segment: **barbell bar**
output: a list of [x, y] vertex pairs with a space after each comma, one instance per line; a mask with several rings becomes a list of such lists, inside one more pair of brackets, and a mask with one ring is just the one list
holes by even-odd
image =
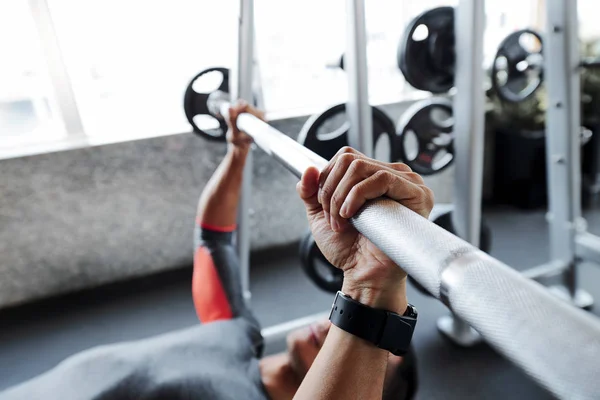
[[[434, 296], [443, 302], [457, 315], [477, 330], [488, 343], [555, 396], [567, 399], [592, 399], [600, 393], [600, 319], [574, 307], [550, 293], [545, 287], [523, 276], [518, 272], [388, 197], [368, 201], [349, 222]], [[237, 119], [237, 126], [253, 138], [255, 144], [300, 179], [306, 168], [313, 166], [321, 170], [327, 165], [327, 161], [260, 119], [248, 113], [241, 113]], [[211, 97], [212, 110], [227, 119], [230, 106], [227, 95], [216, 92]]]

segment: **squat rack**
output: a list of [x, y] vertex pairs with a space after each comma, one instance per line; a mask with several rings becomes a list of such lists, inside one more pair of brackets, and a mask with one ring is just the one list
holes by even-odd
[[[345, 63], [348, 74], [349, 98], [347, 102], [347, 113], [352, 127], [349, 134], [349, 144], [369, 156], [373, 155], [372, 141], [370, 135], [362, 135], [361, 132], [372, 132], [372, 114], [368, 99], [368, 83], [366, 49], [365, 5], [364, 0], [346, 0], [347, 20], [347, 47], [345, 58]], [[254, 55], [254, 0], [240, 0], [239, 5], [238, 25], [237, 64], [232, 68], [230, 90], [232, 99], [243, 99], [249, 102], [253, 101], [253, 81], [255, 64]], [[236, 244], [240, 262], [242, 291], [246, 302], [250, 303], [251, 297], [249, 276], [250, 232], [250, 201], [252, 186], [252, 175], [253, 161], [251, 151], [245, 165], [241, 199], [238, 212], [238, 226], [236, 238]], [[295, 325], [283, 324], [287, 327]]]
[[[454, 100], [455, 132], [466, 132], [456, 136], [456, 164], [455, 191], [457, 198], [454, 205], [453, 222], [459, 236], [478, 247], [481, 216], [481, 191], [483, 175], [484, 99], [483, 89], [473, 82], [483, 82], [483, 33], [484, 9], [482, 0], [460, 0], [457, 10], [457, 30], [457, 71], [464, 71], [457, 75], [455, 84], [458, 93]], [[368, 156], [373, 156], [372, 136], [361, 132], [372, 132], [372, 115], [368, 92], [368, 71], [366, 49], [365, 0], [346, 0], [346, 39], [345, 66], [349, 92], [346, 108], [350, 123], [349, 144]], [[232, 97], [251, 101], [254, 63], [254, 0], [240, 0], [238, 27], [238, 50], [237, 65], [233, 68], [231, 89]], [[250, 250], [249, 229], [249, 214], [253, 158], [249, 157], [246, 163], [238, 219], [237, 247], [240, 261], [243, 293], [247, 303], [251, 298], [249, 283], [249, 254]], [[476, 331], [457, 317], [453, 316], [441, 319], [438, 323], [439, 329], [457, 343], [467, 346], [477, 343], [480, 339]], [[306, 324], [323, 316], [319, 314], [265, 329], [269, 337], [281, 337], [298, 325], [297, 321], [301, 320]]]
[[[525, 277], [537, 280], [558, 277], [561, 283], [552, 290], [579, 307], [589, 307], [593, 301], [590, 295], [577, 287], [577, 266], [584, 260], [600, 263], [600, 238], [587, 232], [585, 221], [581, 216], [580, 193], [580, 154], [579, 131], [580, 127], [579, 78], [580, 55], [578, 50], [577, 5], [574, 0], [548, 0], [546, 14], [545, 60], [555, 60], [544, 65], [549, 102], [546, 139], [549, 191], [550, 262], [523, 272]], [[460, 0], [456, 12], [456, 68], [454, 105], [455, 133], [455, 196], [453, 222], [457, 235], [473, 245], [478, 246], [481, 217], [485, 115], [484, 104], [483, 40], [485, 13], [484, 0]], [[373, 153], [371, 137], [360, 132], [372, 132], [371, 108], [368, 99], [368, 84], [366, 51], [365, 0], [346, 0], [346, 29], [347, 43], [345, 57], [349, 89], [347, 112], [351, 127], [349, 138], [350, 145], [368, 155]], [[232, 72], [232, 97], [251, 101], [254, 63], [254, 0], [240, 0], [237, 63]], [[238, 220], [237, 244], [241, 266], [242, 285], [245, 301], [250, 302], [249, 277], [249, 215], [253, 157], [249, 156], [246, 166]], [[454, 315], [438, 320], [439, 329], [457, 343], [468, 346], [480, 341], [479, 334], [459, 318]], [[321, 318], [325, 315], [320, 313], [264, 329], [265, 339], [272, 340], [284, 336], [287, 332]]]
[[[570, 306], [550, 293], [542, 286], [482, 252], [473, 246], [391, 200], [382, 198], [369, 202], [350, 222], [396, 263], [400, 265], [434, 296], [451, 308], [456, 315], [475, 328], [487, 342], [559, 398], [591, 398], [600, 392], [600, 382], [597, 378], [597, 361], [600, 356], [600, 319]], [[250, 114], [243, 114], [238, 117], [238, 125], [253, 137], [257, 145], [298, 177], [308, 165], [323, 167], [326, 161], [285, 135]], [[311, 322], [312, 316], [262, 330], [265, 338], [282, 336], [285, 332]], [[573, 54], [565, 62], [565, 74], [569, 76], [572, 84], [578, 63]], [[567, 128], [576, 128], [573, 134], [579, 130], [577, 116], [572, 115], [573, 107], [568, 107], [564, 117], [568, 123]], [[568, 0], [554, 0], [556, 4], [556, 18], [573, 17], [566, 13]], [[582, 236], [589, 239], [585, 234], [573, 234], [573, 242], [579, 243], [574, 254], [580, 256]], [[229, 105], [225, 102], [216, 107], [226, 117]], [[569, 98], [574, 105], [577, 92], [570, 85]], [[463, 0], [475, 7], [479, 0]], [[365, 6], [362, 1], [356, 0], [356, 4]], [[240, 26], [247, 16], [240, 18]], [[474, 69], [481, 66], [473, 62]], [[559, 24], [557, 31], [565, 28]]]
[[[546, 111], [546, 157], [548, 184], [548, 208], [547, 219], [549, 226], [550, 262], [522, 272], [525, 277], [538, 281], [545, 281], [552, 277], [557, 283], [549, 288], [554, 294], [580, 308], [590, 308], [594, 301], [589, 293], [577, 286], [577, 267], [583, 262], [593, 262], [600, 265], [600, 237], [587, 232], [587, 224], [581, 213], [581, 145], [580, 140], [581, 118], [581, 95], [580, 80], [581, 56], [579, 50], [577, 0], [546, 0], [546, 33], [544, 37], [544, 71], [549, 105]], [[483, 43], [485, 14], [483, 0], [461, 0], [456, 10], [455, 36], [456, 40], [456, 66], [454, 106], [455, 130], [455, 207], [453, 215], [453, 223], [458, 236], [478, 246], [481, 217], [481, 196], [482, 190], [485, 116], [483, 83]], [[470, 346], [480, 341], [478, 333], [457, 317], [443, 317], [438, 322], [438, 328], [454, 342], [464, 346]]]

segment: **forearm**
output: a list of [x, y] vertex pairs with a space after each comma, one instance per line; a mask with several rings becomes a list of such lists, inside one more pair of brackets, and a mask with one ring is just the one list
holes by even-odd
[[241, 190], [245, 163], [247, 156], [248, 150], [243, 150], [234, 147], [230, 147], [226, 155], [204, 189], [200, 198], [198, 206], [197, 218], [199, 222], [204, 225], [218, 227], [229, 227], [236, 224], [237, 212]]
[[342, 330], [335, 326], [331, 326], [329, 333], [318, 355], [303, 381], [294, 398], [315, 400], [322, 399], [381, 399], [383, 391], [383, 385], [387, 364], [388, 352]]
[[[296, 394], [295, 399], [346, 399], [350, 398], [369, 399], [381, 399], [389, 353], [366, 341], [344, 331], [337, 327], [332, 325], [323, 346]], [[385, 309], [403, 314], [407, 305], [405, 286], [403, 282], [393, 294], [388, 294], [344, 286], [343, 291], [355, 300], [372, 307]]]

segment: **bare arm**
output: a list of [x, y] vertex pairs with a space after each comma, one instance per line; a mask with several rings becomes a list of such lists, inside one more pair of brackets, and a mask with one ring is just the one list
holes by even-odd
[[244, 167], [248, 152], [248, 149], [241, 149], [233, 146], [229, 146], [228, 151], [224, 158], [204, 189], [199, 201], [197, 215], [199, 223], [205, 226], [224, 228], [234, 227], [236, 223], [237, 211], [241, 189]]
[[382, 399], [384, 379], [387, 363], [388, 353], [332, 325], [326, 340], [315, 361], [303, 381], [294, 398], [299, 399]]
[[[389, 352], [373, 345], [332, 325], [323, 346], [296, 394], [294, 399], [382, 399], [384, 382]], [[341, 291], [363, 304], [376, 308], [384, 308], [402, 315], [406, 309], [405, 279], [399, 286], [397, 296], [388, 300], [376, 294], [359, 289], [355, 290], [346, 286]]]
[[227, 134], [228, 150], [226, 155], [204, 189], [199, 201], [197, 215], [198, 222], [205, 226], [220, 228], [231, 228], [235, 226], [245, 163], [252, 141], [250, 137], [237, 129], [236, 123], [237, 117], [240, 113], [247, 112], [262, 118], [263, 114], [244, 102], [240, 102], [229, 110], [230, 118], [228, 122], [229, 130]]

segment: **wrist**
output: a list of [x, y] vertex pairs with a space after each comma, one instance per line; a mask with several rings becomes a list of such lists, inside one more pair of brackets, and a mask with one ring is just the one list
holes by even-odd
[[356, 282], [350, 279], [344, 281], [342, 292], [354, 300], [364, 305], [374, 308], [393, 312], [402, 315], [406, 310], [408, 303], [406, 292], [406, 277], [392, 284], [389, 282], [378, 284], [375, 282], [366, 283], [360, 282]]
[[229, 142], [227, 151], [231, 158], [232, 157], [234, 161], [238, 161], [244, 163], [250, 150], [250, 146], [246, 147], [244, 147], [236, 145], [230, 143]]

